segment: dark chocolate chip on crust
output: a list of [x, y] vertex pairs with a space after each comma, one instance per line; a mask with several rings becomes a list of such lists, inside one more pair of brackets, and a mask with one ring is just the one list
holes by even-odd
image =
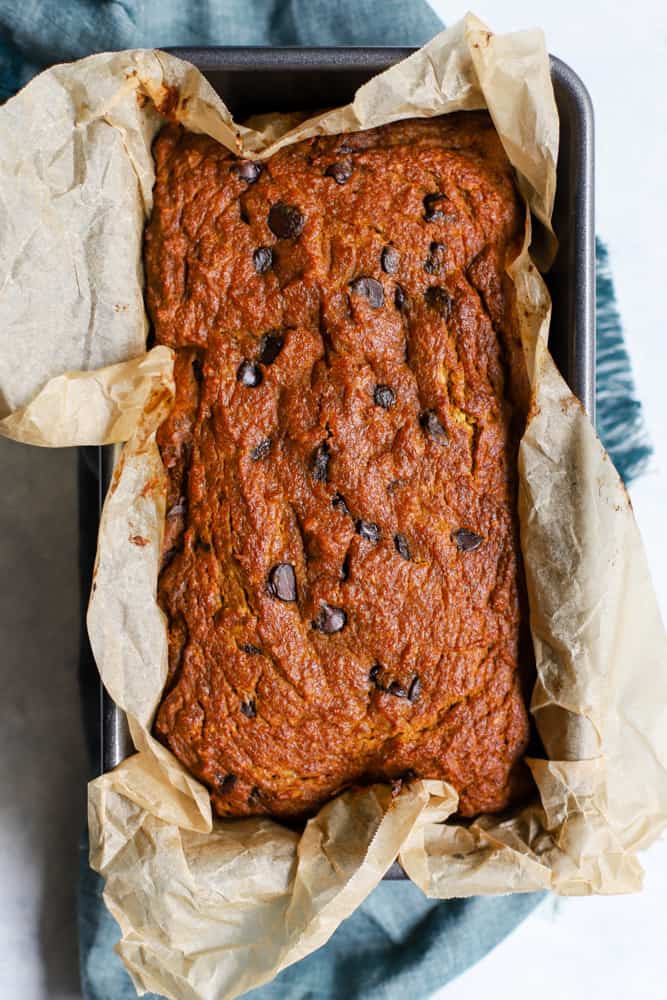
[[298, 207], [284, 202], [279, 202], [271, 207], [267, 221], [270, 229], [276, 237], [283, 239], [296, 238], [302, 234], [305, 224], [305, 216]]
[[396, 399], [394, 391], [390, 386], [382, 384], [375, 385], [374, 394], [374, 400], [375, 404], [385, 409], [388, 409], [395, 404]]
[[376, 662], [371, 668], [369, 672], [369, 681], [381, 690], [384, 690], [383, 686], [379, 683], [379, 676], [382, 670], [382, 665]]
[[256, 704], [254, 699], [249, 699], [249, 700], [240, 704], [240, 710], [243, 715], [248, 718], [255, 718], [257, 714], [256, 709]]
[[361, 276], [350, 283], [350, 288], [353, 293], [361, 297], [366, 298], [372, 308], [381, 308], [384, 303], [384, 290], [381, 282], [374, 278], [366, 276]]
[[423, 200], [424, 210], [424, 220], [430, 222], [445, 218], [444, 204], [447, 200], [446, 196], [438, 191], [425, 196]]
[[386, 689], [388, 693], [396, 697], [405, 698], [407, 697], [407, 693], [404, 687], [398, 681], [394, 680], [389, 685], [387, 689]]
[[400, 262], [400, 255], [397, 249], [393, 246], [387, 245], [382, 249], [381, 256], [381, 266], [383, 271], [388, 274], [395, 274], [398, 270]]
[[452, 532], [451, 536], [457, 547], [461, 551], [467, 552], [476, 550], [482, 544], [483, 538], [470, 530], [464, 529], [459, 529]]
[[351, 162], [348, 160], [341, 160], [330, 164], [325, 171], [325, 175], [334, 179], [337, 184], [342, 185], [346, 183], [352, 175], [353, 169]]
[[407, 696], [409, 701], [414, 702], [419, 698], [421, 691], [421, 682], [419, 676], [415, 675], [412, 680], [408, 689]]
[[264, 166], [259, 162], [247, 160], [243, 160], [234, 163], [231, 167], [231, 172], [236, 174], [239, 178], [249, 183], [254, 183], [259, 177]]
[[406, 304], [406, 297], [405, 293], [403, 289], [400, 285], [396, 285], [394, 296], [394, 304], [397, 310], [403, 311]]
[[293, 602], [297, 600], [297, 585], [294, 567], [288, 563], [278, 563], [270, 570], [268, 578], [268, 590], [270, 595], [284, 602]]
[[259, 461], [264, 458], [269, 454], [272, 443], [270, 436], [261, 440], [250, 452], [250, 456], [253, 461]]
[[235, 774], [231, 773], [224, 775], [219, 772], [215, 772], [215, 779], [217, 786], [217, 790], [220, 792], [230, 792], [235, 786], [237, 781], [237, 777]]
[[346, 612], [342, 608], [333, 606], [326, 603], [322, 603], [317, 617], [312, 623], [312, 628], [325, 634], [333, 634], [339, 632], [345, 627], [347, 620]]
[[423, 412], [420, 417], [420, 424], [425, 432], [439, 445], [444, 446], [448, 443], [448, 436], [446, 431], [439, 419], [435, 411], [431, 409]]
[[311, 461], [311, 471], [313, 479], [317, 482], [326, 482], [328, 474], [328, 468], [331, 456], [330, 448], [326, 442], [323, 442], [317, 446], [313, 453]]
[[427, 305], [447, 321], [450, 317], [452, 304], [452, 298], [445, 288], [438, 286], [430, 286], [425, 293], [425, 300]]
[[245, 359], [240, 365], [237, 372], [237, 379], [239, 383], [246, 387], [256, 387], [260, 385], [263, 378], [261, 370], [257, 365]]
[[345, 515], [350, 515], [350, 511], [343, 496], [339, 493], [335, 493], [332, 499], [332, 507], [336, 510]]
[[283, 348], [285, 340], [284, 336], [278, 332], [270, 332], [263, 335], [260, 341], [259, 350], [259, 362], [265, 366], [269, 366], [277, 359]]
[[444, 244], [436, 242], [430, 243], [429, 255], [424, 264], [424, 268], [428, 273], [433, 274], [437, 273], [440, 269], [443, 263], [443, 256], [446, 249]]
[[270, 247], [263, 246], [256, 248], [253, 252], [253, 262], [255, 270], [259, 275], [265, 273], [271, 268], [273, 261], [273, 252]]
[[360, 519], [356, 522], [356, 530], [359, 535], [374, 544], [378, 543], [381, 534], [379, 526], [376, 523]]
[[249, 655], [261, 655], [261, 649], [257, 646], [251, 643], [245, 643], [240, 646], [242, 651]]
[[401, 533], [397, 533], [394, 537], [394, 542], [396, 550], [403, 559], [407, 560], [411, 560], [411, 553], [408, 541], [405, 535]]

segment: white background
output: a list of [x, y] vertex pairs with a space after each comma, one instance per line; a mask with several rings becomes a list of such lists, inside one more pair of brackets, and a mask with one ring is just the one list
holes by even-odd
[[[540, 25], [545, 31], [549, 51], [563, 59], [580, 75], [591, 95], [596, 114], [596, 230], [609, 247], [619, 306], [655, 453], [651, 469], [630, 491], [644, 540], [663, 615], [667, 621], [667, 335], [664, 305], [667, 269], [667, 4], [658, 0], [531, 0], [479, 0], [472, 9], [497, 33]], [[567, 900], [546, 904], [485, 959], [437, 994], [438, 1000], [475, 1000], [482, 996], [516, 1000], [586, 1000], [594, 996], [610, 1000], [656, 1000], [667, 997], [667, 844], [664, 840], [641, 857], [646, 871], [645, 891], [637, 896]], [[432, 7], [448, 25], [467, 13], [468, 4], [431, 0]]]

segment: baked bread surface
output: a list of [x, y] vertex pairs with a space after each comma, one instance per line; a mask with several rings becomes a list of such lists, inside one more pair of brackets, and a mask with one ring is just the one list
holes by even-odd
[[262, 165], [239, 160], [211, 138], [168, 125], [155, 140], [155, 205], [145, 238], [146, 298], [156, 341], [176, 349], [176, 401], [157, 438], [168, 477], [168, 504], [159, 600], [169, 623], [169, 676], [155, 722], [155, 733], [208, 788], [218, 815], [306, 816], [346, 786], [375, 780], [446, 779], [459, 791], [461, 815], [504, 809], [518, 791], [529, 730], [524, 694], [530, 672], [516, 510], [518, 441], [527, 417], [528, 389], [507, 267], [521, 246], [524, 214], [507, 159], [487, 114], [475, 112], [392, 124], [371, 131], [310, 139], [283, 149]]

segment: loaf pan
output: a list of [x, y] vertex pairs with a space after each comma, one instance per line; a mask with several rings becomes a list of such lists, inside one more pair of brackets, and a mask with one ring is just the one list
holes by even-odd
[[[558, 367], [592, 419], [595, 411], [595, 257], [593, 159], [593, 113], [590, 98], [580, 78], [563, 61], [551, 56], [551, 71], [560, 120], [560, 145], [553, 224], [560, 243], [557, 258], [546, 277], [553, 303], [550, 348]], [[406, 48], [245, 48], [210, 47], [170, 49], [171, 53], [195, 65], [221, 95], [237, 120], [268, 111], [316, 110], [348, 103], [359, 86], [415, 50]], [[100, 772], [109, 771], [133, 751], [124, 716], [102, 687], [100, 719]], [[101, 498], [107, 493], [114, 461], [114, 449], [99, 449], [102, 478]], [[398, 864], [385, 877], [398, 878], [404, 877]]]

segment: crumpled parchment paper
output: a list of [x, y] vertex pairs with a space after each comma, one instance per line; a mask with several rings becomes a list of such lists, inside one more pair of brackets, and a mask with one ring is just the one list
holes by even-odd
[[507, 816], [444, 823], [456, 810], [456, 793], [443, 782], [414, 781], [393, 797], [388, 785], [348, 791], [325, 806], [300, 834], [268, 819], [213, 821], [208, 793], [149, 732], [166, 674], [166, 625], [155, 599], [165, 508], [164, 475], [154, 437], [172, 399], [172, 352], [162, 347], [145, 354], [146, 323], [142, 295], [141, 238], [153, 195], [151, 142], [167, 115], [255, 158], [308, 135], [365, 128], [401, 118], [488, 107], [534, 216], [548, 234], [540, 264], [548, 263], [559, 126], [543, 38], [539, 30], [496, 36], [470, 14], [415, 54], [361, 87], [351, 105], [306, 120], [264, 115], [258, 129], [236, 125], [219, 97], [196, 69], [164, 53], [144, 50], [101, 55], [46, 71], [0, 110], [0, 433], [34, 444], [55, 445], [127, 441], [104, 508], [88, 622], [96, 659], [107, 689], [127, 713], [137, 753], [89, 786], [91, 863], [106, 878], [105, 901], [123, 929], [119, 951], [138, 989], [196, 1000], [230, 999], [270, 979], [281, 969], [319, 947], [375, 886], [396, 857], [427, 895], [445, 897], [550, 889], [563, 895], [637, 891], [643, 875], [635, 852], [655, 840], [667, 822], [667, 645], [627, 495], [580, 405], [558, 374], [546, 347], [551, 302], [529, 252], [530, 218], [523, 253], [512, 266], [533, 400], [532, 415], [520, 449], [520, 523], [538, 675], [530, 707], [549, 759], [529, 759], [539, 794], [534, 803]]

